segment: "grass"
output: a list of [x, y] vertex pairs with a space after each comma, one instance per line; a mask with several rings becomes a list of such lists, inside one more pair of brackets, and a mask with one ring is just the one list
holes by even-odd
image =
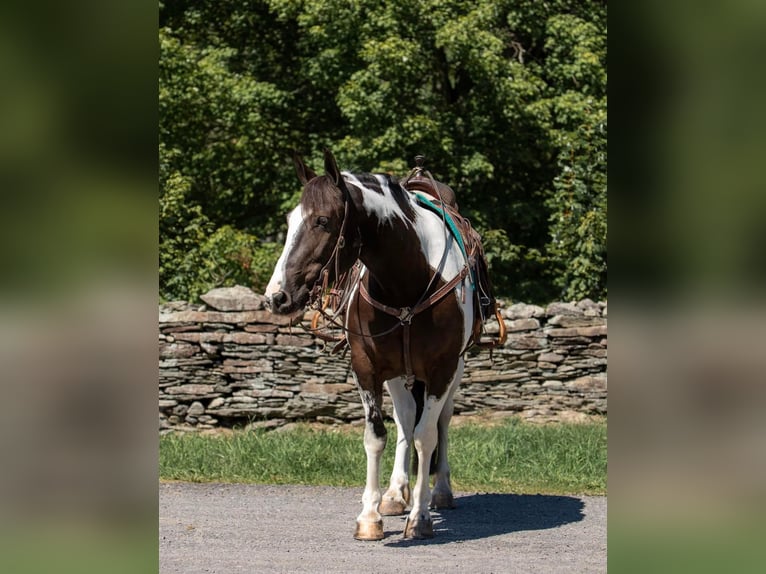
[[[529, 424], [513, 418], [494, 425], [464, 424], [450, 429], [450, 459], [453, 488], [457, 491], [474, 491], [503, 493], [606, 494], [606, 421], [583, 424]], [[259, 430], [239, 431], [226, 435], [172, 434], [160, 437], [160, 479], [201, 482], [234, 482], [272, 484], [301, 484], [347, 486], [363, 486], [365, 479], [365, 459], [361, 429], [354, 427], [317, 428], [309, 425], [300, 425], [283, 432]], [[386, 484], [392, 467], [395, 427], [388, 425], [389, 439], [382, 463], [382, 484]]]

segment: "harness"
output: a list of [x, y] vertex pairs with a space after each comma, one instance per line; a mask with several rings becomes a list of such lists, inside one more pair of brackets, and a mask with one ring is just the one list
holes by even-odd
[[407, 307], [397, 308], [388, 306], [374, 299], [361, 281], [359, 285], [359, 295], [367, 302], [375, 308], [397, 319], [403, 330], [403, 351], [405, 368], [406, 388], [411, 389], [415, 379], [411, 359], [410, 330], [413, 317], [423, 311], [431, 307], [454, 290], [457, 286], [469, 274], [469, 268], [467, 264], [453, 279], [446, 283], [430, 296], [425, 296], [428, 291], [422, 296], [420, 302], [413, 307]]

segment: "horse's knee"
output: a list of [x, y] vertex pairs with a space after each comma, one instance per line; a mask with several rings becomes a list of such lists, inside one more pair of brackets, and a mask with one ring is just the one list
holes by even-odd
[[430, 457], [431, 454], [436, 446], [438, 436], [435, 424], [424, 428], [416, 428], [413, 439], [414, 445], [419, 455], [425, 454]]
[[364, 444], [367, 451], [378, 455], [384, 451], [387, 440], [387, 432], [383, 424], [377, 425], [368, 421], [364, 435]]

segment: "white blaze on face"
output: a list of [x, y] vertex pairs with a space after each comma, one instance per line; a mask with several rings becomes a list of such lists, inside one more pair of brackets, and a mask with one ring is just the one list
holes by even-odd
[[288, 215], [288, 232], [283, 250], [277, 262], [272, 276], [266, 288], [265, 296], [270, 298], [276, 293], [281, 290], [284, 276], [286, 262], [288, 257], [294, 246], [296, 237], [303, 222], [302, 210], [300, 204]]

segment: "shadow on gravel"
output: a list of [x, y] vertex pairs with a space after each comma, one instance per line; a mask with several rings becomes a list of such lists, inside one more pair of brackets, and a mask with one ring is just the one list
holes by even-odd
[[[455, 502], [457, 507], [451, 510], [431, 511], [434, 522], [434, 538], [421, 540], [406, 540], [401, 537], [405, 517], [401, 517], [401, 530], [386, 531], [386, 546], [403, 547], [428, 544], [443, 544], [480, 539], [520, 531], [548, 529], [583, 520], [584, 503], [580, 499], [568, 496], [539, 495], [489, 494], [476, 494], [456, 497]], [[389, 526], [392, 518], [388, 518]]]

